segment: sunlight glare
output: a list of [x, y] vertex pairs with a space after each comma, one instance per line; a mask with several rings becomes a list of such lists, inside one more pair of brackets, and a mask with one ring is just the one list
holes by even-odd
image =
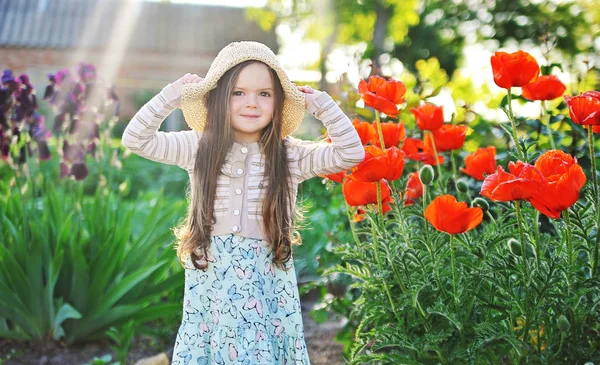
[[178, 4], [187, 4], [210, 5], [218, 6], [235, 7], [263, 7], [267, 5], [267, 0], [146, 0], [144, 1], [164, 2]]

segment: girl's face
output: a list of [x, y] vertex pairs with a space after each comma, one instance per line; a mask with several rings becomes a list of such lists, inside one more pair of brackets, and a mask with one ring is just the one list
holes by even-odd
[[231, 124], [235, 141], [248, 143], [255, 142], [260, 140], [262, 130], [272, 121], [275, 106], [274, 91], [270, 72], [267, 66], [262, 63], [252, 63], [243, 68], [240, 72], [230, 97], [230, 106]]

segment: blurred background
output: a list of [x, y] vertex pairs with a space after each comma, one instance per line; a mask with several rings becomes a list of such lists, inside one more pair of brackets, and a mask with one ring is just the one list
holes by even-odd
[[[47, 75], [65, 67], [72, 68], [81, 62], [94, 63], [100, 78], [115, 85], [121, 102], [121, 116], [133, 116], [141, 103], [167, 83], [188, 72], [204, 74], [218, 51], [232, 40], [254, 40], [262, 42], [273, 48], [294, 81], [315, 83], [323, 89], [335, 94], [335, 84], [344, 78], [356, 85], [359, 78], [374, 73], [399, 76], [405, 69], [415, 71], [416, 60], [436, 58], [449, 76], [458, 71], [480, 83], [491, 82], [491, 73], [482, 71], [489, 66], [489, 58], [494, 51], [524, 49], [540, 59], [546, 58], [549, 63], [564, 60], [578, 70], [562, 69], [562, 78], [577, 77], [572, 72], [597, 65], [600, 60], [600, 10], [594, 0], [405, 0], [156, 0], [0, 0], [0, 68], [12, 69], [15, 74], [26, 73], [39, 91], [48, 84]], [[164, 125], [169, 130], [184, 127], [180, 114], [176, 113]]]

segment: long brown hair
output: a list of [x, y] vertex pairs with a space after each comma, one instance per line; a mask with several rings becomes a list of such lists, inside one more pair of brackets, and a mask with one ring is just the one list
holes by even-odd
[[[250, 60], [239, 64], [228, 70], [219, 80], [216, 87], [206, 95], [207, 115], [206, 125], [198, 145], [192, 181], [190, 185], [191, 195], [187, 215], [183, 223], [173, 230], [177, 239], [175, 246], [182, 266], [185, 255], [189, 254], [195, 267], [204, 270], [208, 267], [208, 252], [210, 244], [212, 225], [216, 223], [214, 208], [217, 180], [226, 157], [233, 144], [233, 135], [230, 123], [230, 97], [241, 70], [248, 65], [260, 61]], [[300, 212], [292, 208], [291, 181], [286, 146], [281, 136], [283, 110], [284, 92], [276, 72], [267, 66], [270, 72], [274, 91], [275, 105], [273, 119], [263, 131], [259, 142], [265, 157], [264, 178], [269, 182], [264, 197], [262, 209], [265, 238], [274, 252], [273, 263], [280, 269], [286, 269], [285, 264], [291, 257], [293, 244], [300, 244], [300, 237], [294, 229], [294, 223]]]

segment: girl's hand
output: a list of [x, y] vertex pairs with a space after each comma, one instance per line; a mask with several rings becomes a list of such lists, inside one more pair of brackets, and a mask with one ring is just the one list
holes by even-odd
[[311, 88], [310, 86], [304, 85], [306, 86], [297, 86], [298, 90], [306, 94], [305, 97], [305, 107], [307, 107], [312, 103], [313, 99], [319, 96], [319, 95], [324, 92]]
[[183, 85], [189, 83], [198, 83], [203, 81], [205, 79], [195, 74], [186, 73], [184, 76], [175, 81], [171, 84], [175, 90], [178, 96], [178, 99], [176, 100], [176, 104], [179, 105], [182, 91], [183, 89]]

